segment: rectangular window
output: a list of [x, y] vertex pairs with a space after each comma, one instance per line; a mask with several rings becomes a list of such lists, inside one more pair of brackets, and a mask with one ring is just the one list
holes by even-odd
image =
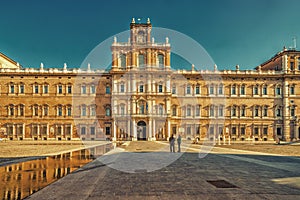
[[195, 114], [196, 116], [200, 116], [200, 106], [196, 106]]
[[13, 94], [15, 93], [15, 89], [14, 91], [15, 87], [12, 83], [10, 86], [10, 93]]
[[258, 86], [255, 86], [254, 89], [254, 95], [258, 95]]
[[267, 95], [267, 87], [265, 85], [263, 88], [263, 95]]
[[292, 86], [290, 88], [290, 95], [295, 95], [295, 88], [296, 87]]
[[240, 132], [241, 130], [241, 135], [245, 135], [245, 127], [241, 127]]
[[212, 84], [209, 88], [209, 93], [210, 95], [214, 94], [214, 86]]
[[176, 107], [173, 107], [172, 110], [172, 116], [176, 116], [177, 115], [177, 111]]
[[72, 85], [68, 85], [67, 88], [67, 93], [70, 94], [72, 93]]
[[241, 88], [240, 93], [241, 95], [245, 95], [245, 85], [242, 85]]
[[214, 117], [214, 107], [211, 106], [210, 109], [210, 114], [209, 112], [210, 116], [210, 117]]
[[24, 85], [22, 83], [20, 86], [20, 94], [24, 94], [25, 93], [24, 89]]
[[236, 115], [236, 107], [232, 107], [232, 111], [231, 116], [235, 117]]
[[282, 134], [281, 131], [281, 127], [277, 127], [276, 131], [277, 135], [281, 135]]
[[45, 106], [44, 109], [44, 116], [48, 116], [48, 106]]
[[107, 84], [105, 92], [106, 94], [110, 94], [110, 86], [108, 85]]
[[86, 94], [87, 93], [86, 88], [86, 86], [84, 85], [82, 86], [81, 87], [81, 94]]
[[126, 85], [122, 84], [120, 86], [120, 92], [123, 93], [125, 92], [125, 86]]
[[73, 108], [69, 107], [67, 109], [67, 116], [71, 116], [72, 114], [72, 109]]
[[65, 134], [67, 135], [71, 135], [71, 125], [66, 125], [65, 128]]
[[62, 134], [62, 127], [60, 126], [57, 127], [57, 132], [58, 134]]
[[242, 107], [241, 110], [241, 117], [245, 117], [245, 107]]
[[223, 85], [220, 85], [218, 89], [218, 93], [219, 95], [223, 95]]
[[90, 133], [91, 135], [95, 135], [95, 127], [90, 127]]
[[161, 93], [163, 92], [163, 86], [161, 85], [159, 85], [158, 92]]
[[277, 108], [279, 109], [276, 109], [276, 116], [279, 117], [281, 116], [281, 109]]
[[268, 127], [264, 127], [263, 129], [263, 133], [264, 135], [268, 135]]
[[145, 86], [141, 85], [139, 87], [139, 92], [144, 92], [144, 87]]
[[34, 87], [34, 93], [37, 94], [39, 93], [39, 87], [40, 86], [36, 85]]
[[296, 108], [292, 107], [290, 112], [292, 117], [296, 116], [295, 115], [295, 109]]
[[106, 135], [110, 135], [110, 127], [105, 127], [105, 131]]
[[187, 85], [186, 92], [186, 94], [191, 94], [191, 86], [189, 85]]
[[254, 135], [258, 135], [259, 133], [259, 129], [260, 128], [256, 127], [254, 129]]
[[259, 109], [256, 107], [254, 111], [254, 116], [257, 117], [259, 116]]
[[236, 86], [234, 86], [236, 85], [232, 86], [231, 93], [232, 95], [236, 95]]
[[91, 85], [90, 90], [90, 91], [91, 94], [95, 94], [96, 90], [95, 86], [93, 85]]
[[172, 94], [176, 94], [176, 86], [172, 86]]
[[196, 86], [195, 91], [196, 94], [200, 94], [200, 86]]
[[187, 116], [191, 116], [191, 108], [189, 106], [187, 109]]
[[281, 88], [280, 87], [276, 87], [276, 95], [281, 95]]
[[62, 116], [62, 107], [58, 107], [58, 116]]
[[93, 105], [93, 107], [91, 107], [91, 116], [95, 116], [96, 114], [96, 109]]
[[44, 85], [43, 89], [43, 93], [46, 94], [48, 94], [48, 85]]
[[224, 115], [223, 106], [220, 106], [219, 109], [219, 114], [218, 112], [219, 116], [219, 117], [223, 117]]
[[82, 107], [81, 116], [86, 116], [86, 107], [84, 106]]
[[294, 68], [294, 62], [290, 62], [290, 70], [293, 71], [294, 71], [295, 66]]
[[268, 108], [266, 107], [264, 107], [263, 112], [263, 116], [266, 117], [267, 117], [268, 113]]
[[62, 90], [62, 85], [59, 85], [58, 88], [58, 94], [62, 94], [63, 93]]
[[85, 135], [86, 133], [86, 127], [81, 127], [81, 135]]
[[232, 135], [236, 135], [236, 127], [232, 127]]

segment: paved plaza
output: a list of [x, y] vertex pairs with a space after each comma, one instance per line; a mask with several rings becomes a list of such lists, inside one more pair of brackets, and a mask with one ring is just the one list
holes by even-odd
[[[203, 150], [204, 146], [196, 145], [183, 145], [184, 153], [171, 153], [167, 151], [169, 147], [167, 142], [129, 142], [116, 148], [104, 156], [102, 156], [73, 173], [48, 186], [27, 198], [28, 199], [144, 199], [247, 199], [299, 199], [300, 193], [300, 158], [294, 157], [284, 156], [218, 147], [211, 148], [207, 146], [207, 156]], [[136, 168], [135, 171], [125, 171], [129, 168]], [[162, 167], [156, 169], [154, 165]], [[201, 153], [199, 159], [199, 151], [203, 152]]]

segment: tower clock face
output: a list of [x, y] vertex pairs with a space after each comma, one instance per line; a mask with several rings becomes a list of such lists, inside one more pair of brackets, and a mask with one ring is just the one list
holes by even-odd
[[140, 43], [145, 43], [146, 39], [145, 41], [145, 32], [143, 31], [139, 31], [137, 37], [137, 42]]

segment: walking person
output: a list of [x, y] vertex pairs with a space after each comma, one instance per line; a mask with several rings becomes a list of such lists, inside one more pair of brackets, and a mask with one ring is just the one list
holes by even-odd
[[173, 135], [173, 133], [169, 139], [170, 147], [170, 152], [175, 152], [175, 139]]
[[178, 152], [181, 152], [181, 147], [180, 149], [181, 141], [181, 135], [179, 133], [177, 140], [178, 148]]

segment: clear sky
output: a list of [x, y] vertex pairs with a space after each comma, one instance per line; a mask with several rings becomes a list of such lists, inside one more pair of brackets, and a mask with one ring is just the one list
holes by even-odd
[[129, 29], [132, 17], [141, 18], [150, 17], [153, 26], [173, 29], [189, 36], [201, 44], [212, 57], [220, 69], [234, 69], [236, 64], [239, 64], [241, 69], [252, 69], [281, 50], [284, 45], [292, 46], [292, 38], [296, 36], [300, 47], [300, 0], [294, 0], [183, 0], [179, 1], [171, 0], [73, 0], [0, 0], [0, 51], [18, 62], [25, 67], [39, 67], [41, 61], [47, 67], [62, 67], [65, 62], [70, 66], [79, 66], [90, 51], [102, 41], [115, 34]]

